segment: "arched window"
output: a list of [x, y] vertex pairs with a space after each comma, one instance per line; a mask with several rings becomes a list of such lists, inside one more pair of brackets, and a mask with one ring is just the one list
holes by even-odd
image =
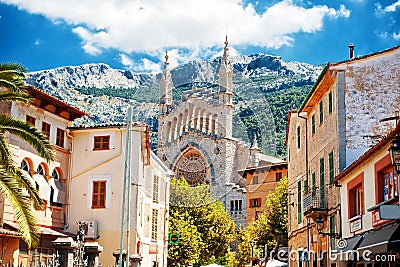
[[42, 175], [44, 178], [46, 175], [45, 170], [42, 164], [40, 164], [37, 169], [37, 174]]
[[55, 180], [60, 180], [60, 175], [57, 169], [54, 169], [52, 173], [52, 178]]
[[21, 163], [21, 170], [25, 171], [29, 173], [30, 169], [29, 163], [28, 163], [26, 159], [24, 159]]

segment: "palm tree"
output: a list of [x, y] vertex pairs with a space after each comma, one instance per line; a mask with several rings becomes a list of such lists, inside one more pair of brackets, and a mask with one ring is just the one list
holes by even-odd
[[[31, 202], [36, 206], [40, 206], [44, 203], [40, 197], [38, 192], [30, 181], [29, 177], [17, 167], [13, 160], [7, 138], [7, 134], [11, 134], [17, 136], [31, 145], [38, 153], [42, 157], [48, 161], [53, 160], [55, 155], [51, 144], [46, 136], [33, 126], [20, 119], [12, 118], [8, 115], [0, 114], [0, 192], [8, 199], [14, 210], [16, 219], [19, 226], [19, 230], [28, 247], [34, 247], [37, 243], [39, 239], [39, 234], [36, 225], [36, 219], [33, 213]], [[25, 85], [24, 81], [26, 69], [24, 66], [14, 63], [0, 63], [0, 104], [3, 102], [16, 101], [25, 103], [29, 103], [30, 98], [25, 89]]]

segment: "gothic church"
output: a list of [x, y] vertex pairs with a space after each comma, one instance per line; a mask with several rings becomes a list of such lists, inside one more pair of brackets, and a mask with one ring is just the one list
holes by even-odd
[[[157, 154], [168, 167], [174, 171], [177, 177], [183, 176], [192, 185], [203, 183], [209, 184], [214, 198], [220, 200], [231, 214], [237, 226], [245, 226], [246, 210], [245, 180], [237, 172], [250, 167], [267, 164], [257, 145], [250, 146], [244, 142], [232, 137], [233, 97], [233, 69], [229, 54], [228, 42], [226, 41], [219, 71], [219, 80], [218, 93], [206, 88], [193, 88], [183, 93], [182, 100], [179, 104], [173, 104], [172, 97], [173, 84], [168, 61], [168, 55], [165, 56], [164, 68], [160, 82], [160, 91], [158, 125], [158, 143]], [[269, 157], [267, 158], [279, 161], [281, 160]]]

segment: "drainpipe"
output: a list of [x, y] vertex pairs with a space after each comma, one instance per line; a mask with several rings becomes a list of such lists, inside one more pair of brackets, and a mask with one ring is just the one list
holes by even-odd
[[[70, 140], [70, 148], [69, 161], [68, 180], [68, 186], [67, 195], [65, 201], [65, 203], [69, 203], [70, 201], [69, 202], [71, 192], [72, 174], [72, 169], [73, 162], [72, 158], [73, 148], [73, 139], [74, 137], [70, 134], [70, 130], [68, 129], [66, 129], [66, 135]], [[64, 224], [64, 230], [67, 230], [69, 226], [69, 220], [70, 212], [69, 210], [71, 206], [68, 204], [63, 204], [66, 206], [65, 213], [66, 211], [66, 216]]]
[[[305, 154], [306, 174], [306, 179], [308, 184], [309, 182], [309, 171], [308, 148], [308, 120], [307, 118], [300, 115], [300, 112], [298, 112], [298, 117], [304, 119], [306, 123], [306, 128], [305, 126], [306, 131], [305, 138], [305, 150], [306, 148]], [[308, 257], [310, 256], [310, 242], [309, 238], [310, 234], [309, 223], [310, 225], [309, 219], [307, 216], [306, 221], [306, 241]], [[309, 258], [307, 262], [306, 260], [306, 267], [309, 267]]]

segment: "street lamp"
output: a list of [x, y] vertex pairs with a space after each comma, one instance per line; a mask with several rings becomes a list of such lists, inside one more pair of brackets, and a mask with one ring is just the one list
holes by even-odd
[[397, 173], [399, 173], [400, 171], [400, 135], [397, 135], [395, 139], [392, 141], [392, 145], [389, 149], [390, 156], [392, 165], [395, 167]]
[[326, 235], [333, 238], [340, 238], [340, 234], [338, 233], [328, 233], [322, 232], [322, 231], [324, 227], [324, 221], [322, 217], [320, 216], [315, 219], [317, 230], [319, 234]]

